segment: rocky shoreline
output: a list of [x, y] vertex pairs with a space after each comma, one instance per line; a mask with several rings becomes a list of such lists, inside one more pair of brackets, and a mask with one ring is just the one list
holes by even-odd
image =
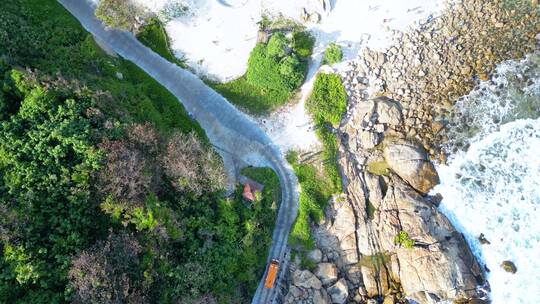
[[443, 14], [409, 33], [396, 33], [395, 45], [384, 52], [365, 50], [342, 76], [349, 98], [348, 110], [338, 131], [340, 139], [339, 158], [345, 195], [329, 201], [324, 221], [312, 226], [312, 233], [318, 247], [306, 255], [315, 266], [312, 270], [300, 269], [300, 261], [292, 261], [283, 303], [406, 303], [408, 299], [421, 303], [486, 303], [489, 289], [482, 266], [476, 261], [463, 237], [437, 208], [440, 197], [427, 195], [438, 182], [438, 176], [432, 162], [446, 162], [446, 155], [441, 146], [448, 140], [446, 127], [454, 114], [452, 108], [457, 99], [471, 90], [478, 81], [488, 79], [495, 65], [504, 60], [522, 57], [537, 48], [540, 28], [537, 8], [532, 9], [528, 0], [514, 8], [502, 8], [503, 1], [489, 2], [467, 0], [450, 4]]

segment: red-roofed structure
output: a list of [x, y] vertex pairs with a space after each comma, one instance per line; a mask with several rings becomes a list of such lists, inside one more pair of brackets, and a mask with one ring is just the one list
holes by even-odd
[[244, 185], [244, 189], [242, 194], [243, 198], [247, 200], [247, 201], [254, 202], [256, 199], [254, 192], [253, 192], [249, 183], [247, 183]]

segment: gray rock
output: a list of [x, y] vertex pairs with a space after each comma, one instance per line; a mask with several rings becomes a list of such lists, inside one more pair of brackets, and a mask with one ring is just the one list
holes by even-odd
[[320, 289], [322, 286], [321, 281], [314, 275], [308, 270], [296, 270], [293, 274], [293, 284], [299, 287], [307, 288]]
[[322, 258], [322, 253], [320, 249], [315, 249], [308, 252], [307, 257], [309, 260], [315, 263], [317, 263], [321, 262]]
[[424, 149], [411, 143], [403, 142], [386, 146], [384, 150], [384, 157], [390, 168], [393, 171], [397, 174], [414, 188], [424, 194], [430, 191], [435, 185], [439, 183], [439, 178], [434, 166], [429, 160], [427, 155]]
[[345, 280], [342, 278], [336, 283], [327, 289], [328, 292], [332, 300], [332, 303], [335, 303], [340, 304], [345, 303], [348, 297], [348, 288]]
[[334, 283], [337, 279], [338, 275], [337, 268], [334, 264], [330, 263], [319, 263], [314, 271], [316, 276], [320, 279], [323, 285], [326, 285]]
[[362, 276], [361, 271], [359, 266], [355, 265], [354, 265], [350, 267], [349, 267], [346, 272], [346, 277], [349, 282], [354, 286], [356, 287], [360, 286], [360, 285], [362, 281]]

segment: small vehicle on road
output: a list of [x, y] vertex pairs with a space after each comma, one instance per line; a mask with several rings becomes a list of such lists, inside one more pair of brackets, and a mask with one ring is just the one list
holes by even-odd
[[268, 271], [266, 277], [264, 287], [270, 290], [273, 286], [278, 273], [279, 267], [279, 261], [275, 259], [273, 259], [269, 265], [268, 267]]

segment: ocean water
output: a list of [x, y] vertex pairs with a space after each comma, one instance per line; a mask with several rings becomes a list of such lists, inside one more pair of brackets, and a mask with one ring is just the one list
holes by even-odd
[[[489, 269], [487, 276], [491, 289], [490, 296], [494, 304], [540, 304], [540, 52], [535, 52], [522, 61], [510, 61], [500, 64], [492, 80], [480, 83], [470, 94], [461, 98], [456, 105], [456, 114], [451, 120], [448, 145], [444, 148], [451, 154], [447, 165], [437, 167], [442, 182], [431, 192], [443, 194], [440, 208], [463, 234], [482, 265]], [[504, 271], [500, 265], [506, 259], [516, 264], [517, 273], [513, 274]], [[481, 244], [478, 239], [481, 233], [491, 244]]]

